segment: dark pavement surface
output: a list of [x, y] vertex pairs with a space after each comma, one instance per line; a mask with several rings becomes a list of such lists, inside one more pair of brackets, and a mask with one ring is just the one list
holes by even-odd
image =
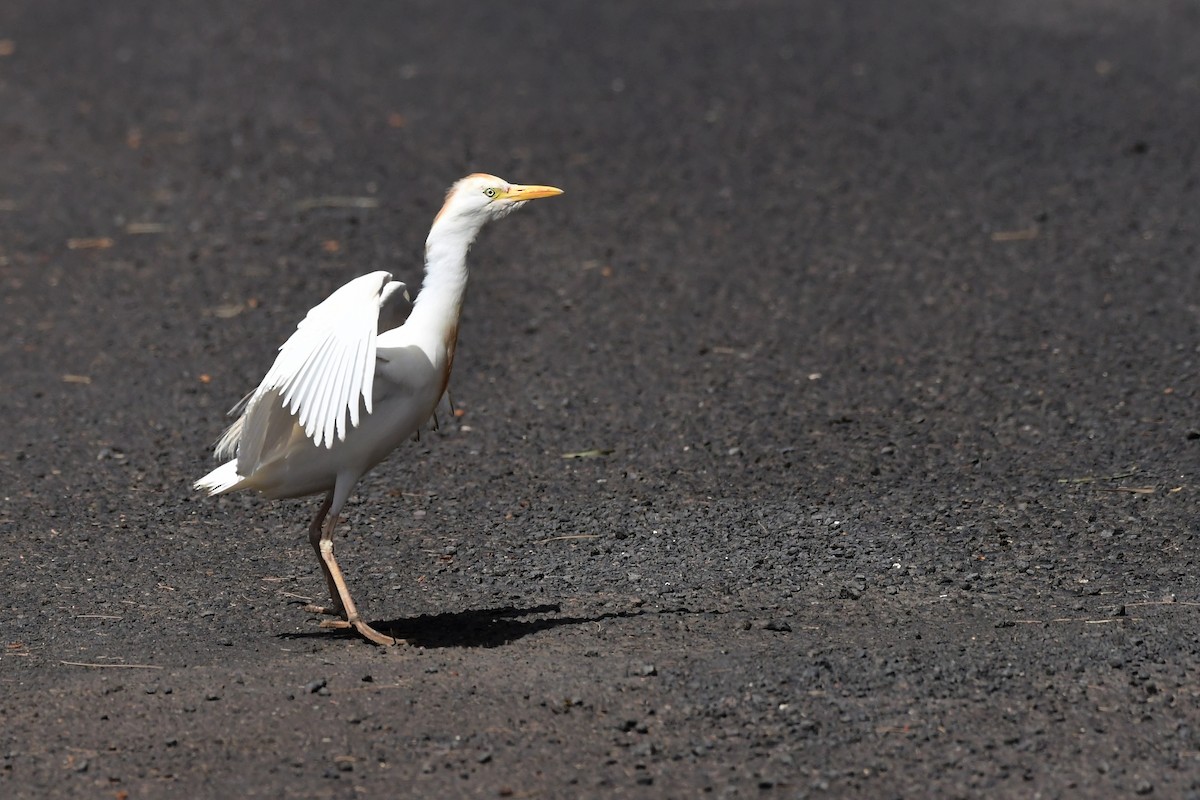
[[[83, 2], [11, 0], [0, 5], [0, 702], [0, 795], [7, 797], [1200, 797], [1200, 591], [1197, 504], [1200, 191], [1200, 2], [1065, 0], [794, 2]], [[452, 390], [464, 416], [399, 452], [359, 485], [338, 549], [364, 612], [417, 645], [388, 651], [318, 627], [299, 606], [323, 590], [303, 529], [316, 503], [193, 493], [228, 407], [255, 385], [302, 314], [348, 278], [383, 268], [416, 286], [422, 241], [447, 185], [476, 169], [568, 191], [490, 228], [477, 245]]]

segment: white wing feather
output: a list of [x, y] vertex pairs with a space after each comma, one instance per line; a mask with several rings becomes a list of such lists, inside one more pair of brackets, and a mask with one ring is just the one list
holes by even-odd
[[253, 425], [258, 402], [270, 394], [295, 417], [309, 438], [318, 446], [331, 447], [336, 440], [344, 440], [348, 429], [359, 424], [361, 404], [370, 414], [376, 355], [376, 341], [381, 304], [404, 287], [386, 272], [380, 271], [351, 280], [310, 311], [294, 333], [282, 346], [274, 363], [247, 406], [245, 425]]

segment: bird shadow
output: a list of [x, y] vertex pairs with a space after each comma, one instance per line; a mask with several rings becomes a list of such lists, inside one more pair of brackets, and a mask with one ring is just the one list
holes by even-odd
[[[501, 646], [535, 633], [560, 627], [642, 616], [647, 613], [679, 613], [684, 610], [647, 612], [643, 610], [606, 612], [588, 616], [550, 616], [561, 612], [561, 604], [554, 603], [521, 608], [510, 606], [426, 615], [369, 623], [378, 631], [423, 648], [492, 648]], [[299, 639], [322, 637], [354, 638], [358, 635], [352, 630], [323, 630], [309, 632], [280, 634], [280, 638]]]

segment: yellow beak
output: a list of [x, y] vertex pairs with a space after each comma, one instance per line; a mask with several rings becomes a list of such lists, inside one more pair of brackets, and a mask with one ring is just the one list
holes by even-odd
[[511, 185], [504, 198], [514, 201], [523, 201], [554, 196], [562, 194], [563, 190], [552, 186], [532, 185]]

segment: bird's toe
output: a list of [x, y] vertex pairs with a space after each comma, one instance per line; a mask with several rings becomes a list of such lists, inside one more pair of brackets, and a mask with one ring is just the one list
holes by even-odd
[[308, 604], [303, 606], [303, 610], [312, 613], [345, 618], [346, 615], [344, 609], [334, 606], [322, 606], [314, 604]]

